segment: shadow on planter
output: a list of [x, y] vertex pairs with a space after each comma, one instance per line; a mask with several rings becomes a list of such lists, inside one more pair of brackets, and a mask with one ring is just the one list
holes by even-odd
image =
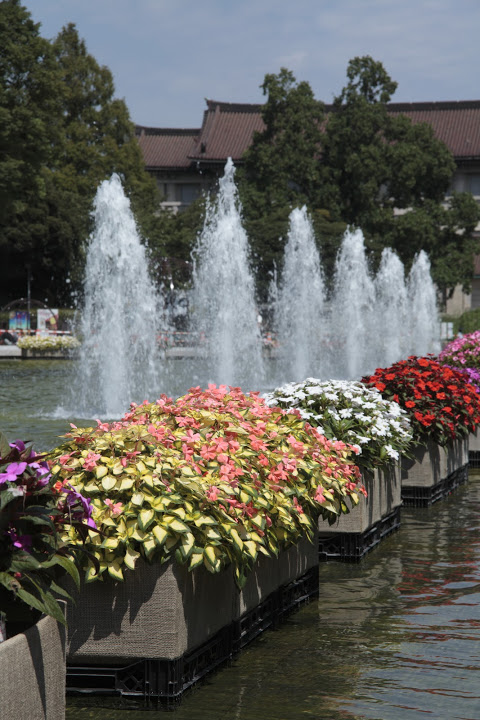
[[52, 618], [48, 616], [42, 618], [33, 626], [24, 632], [16, 635], [0, 644], [0, 717], [4, 720], [63, 720], [65, 716], [65, 639], [65, 628]]
[[318, 563], [315, 545], [304, 538], [298, 544], [281, 553], [278, 559], [260, 556], [242, 592], [236, 587], [232, 568], [228, 567], [218, 574], [211, 574], [202, 566], [189, 573], [187, 567], [174, 562], [162, 565], [139, 562], [135, 571], [125, 573], [125, 582], [115, 582], [108, 578], [104, 581], [82, 585], [80, 593], [73, 593], [77, 604], [68, 606], [68, 642], [67, 657], [69, 661], [94, 662], [102, 661], [118, 662], [145, 657], [171, 659], [177, 658], [196, 647], [258, 605], [281, 586], [289, 583], [301, 576]]

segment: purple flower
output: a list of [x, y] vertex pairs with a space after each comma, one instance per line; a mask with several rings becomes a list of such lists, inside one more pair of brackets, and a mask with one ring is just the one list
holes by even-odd
[[82, 494], [78, 492], [70, 484], [65, 488], [66, 503], [73, 521], [86, 521], [88, 526], [96, 529], [96, 524], [92, 517], [93, 506], [91, 504], [89, 498], [85, 498]]
[[15, 442], [9, 443], [10, 447], [16, 449], [21, 453], [25, 450], [25, 446], [26, 447], [24, 442], [20, 440], [16, 440]]
[[32, 545], [32, 535], [18, 535], [13, 528], [8, 530], [6, 534], [9, 536], [12, 542], [13, 546], [17, 548], [25, 551], [30, 552]]
[[0, 484], [3, 484], [5, 482], [15, 482], [19, 476], [23, 474], [27, 466], [27, 462], [21, 462], [19, 463], [15, 462], [8, 465], [5, 472], [0, 474]]
[[36, 470], [37, 482], [37, 487], [41, 488], [47, 485], [49, 481], [51, 476], [49, 468], [46, 462], [37, 463], [39, 462], [30, 463], [30, 467]]

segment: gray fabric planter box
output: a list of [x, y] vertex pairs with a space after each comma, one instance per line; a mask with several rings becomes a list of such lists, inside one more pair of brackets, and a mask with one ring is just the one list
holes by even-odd
[[324, 532], [333, 533], [364, 533], [370, 528], [374, 526], [386, 515], [390, 513], [393, 509], [401, 504], [399, 473], [397, 466], [393, 465], [390, 471], [381, 471], [377, 470], [373, 473], [363, 473], [363, 483], [367, 491], [366, 499], [361, 493], [358, 505], [351, 509], [350, 513], [340, 516], [335, 524], [330, 527], [326, 521], [319, 519], [319, 531], [322, 535]]
[[65, 720], [65, 688], [66, 684], [65, 645], [65, 628], [51, 617], [44, 617], [28, 630], [0, 643], [0, 716], [2, 720]]
[[191, 572], [184, 566], [174, 563], [151, 565], [141, 562], [134, 571], [125, 573], [125, 582], [115, 582], [108, 578], [104, 581], [83, 585], [74, 605], [70, 604], [67, 611], [68, 625], [67, 660], [72, 664], [123, 664], [144, 658], [174, 661], [199, 647], [225, 627], [229, 626], [261, 603], [272, 593], [303, 575], [318, 564], [317, 542], [311, 543], [304, 537], [298, 545], [290, 548], [277, 558], [260, 556], [242, 591], [237, 590], [231, 566], [218, 574], [211, 574], [202, 566]]
[[469, 447], [470, 452], [480, 453], [480, 432], [478, 426], [476, 432], [470, 434], [468, 439]]
[[427, 506], [445, 497], [468, 479], [468, 450], [469, 438], [464, 438], [450, 443], [445, 447], [437, 446], [433, 441], [414, 449], [414, 459], [402, 458], [402, 498], [405, 505]]
[[364, 474], [363, 481], [367, 491], [367, 497], [360, 495], [359, 504], [351, 510], [349, 514], [340, 516], [335, 524], [331, 526], [323, 520], [319, 520], [319, 560], [336, 559], [346, 561], [355, 561], [360, 559], [393, 531], [398, 528], [400, 523], [401, 489], [401, 469], [399, 463], [392, 463], [388, 469], [377, 470], [373, 473]]
[[448, 473], [447, 468], [447, 449], [430, 441], [425, 445], [421, 445], [416, 447], [413, 453], [414, 457], [410, 458], [402, 457], [401, 477], [402, 481], [402, 487], [432, 487], [447, 477]]

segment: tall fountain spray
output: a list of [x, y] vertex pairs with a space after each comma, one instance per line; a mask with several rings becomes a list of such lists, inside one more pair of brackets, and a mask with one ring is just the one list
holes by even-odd
[[255, 294], [254, 279], [250, 268], [248, 239], [242, 225], [240, 204], [238, 200], [234, 177], [235, 169], [232, 161], [229, 157], [219, 187], [219, 192], [215, 203], [209, 201], [205, 222], [194, 253], [194, 278], [192, 298], [192, 328], [205, 337], [207, 372], [209, 379], [217, 383], [242, 386], [246, 389], [259, 389], [262, 385], [264, 375], [258, 314], [254, 298]]
[[423, 250], [418, 253], [413, 263], [408, 277], [407, 286], [409, 301], [410, 323], [410, 340], [411, 354], [422, 355], [430, 353], [437, 354], [441, 348], [439, 338], [440, 321], [437, 304], [435, 287], [432, 279], [430, 262], [427, 254]]
[[374, 308], [375, 324], [375, 334], [372, 338], [378, 354], [375, 364], [379, 366], [387, 366], [408, 356], [411, 351], [409, 344], [410, 328], [409, 305], [403, 264], [395, 252], [390, 248], [383, 248], [380, 265], [374, 281], [375, 291], [375, 304]]
[[331, 303], [332, 331], [331, 341], [333, 356], [333, 376], [341, 378], [358, 378], [363, 374], [370, 371], [375, 364], [375, 351], [373, 338], [375, 331], [373, 316], [375, 301], [375, 289], [368, 265], [362, 232], [358, 230], [352, 231], [346, 230], [336, 261], [333, 292]]
[[274, 325], [278, 336], [280, 373], [283, 380], [299, 380], [308, 376], [321, 374], [325, 359], [322, 353], [327, 322], [325, 302], [325, 290], [319, 255], [316, 245], [313, 228], [305, 207], [293, 210], [290, 215], [288, 236], [285, 249], [283, 270], [274, 308]]
[[151, 397], [158, 387], [157, 319], [159, 314], [159, 301], [149, 274], [146, 250], [139, 237], [134, 217], [118, 176], [114, 175], [99, 186], [94, 203], [94, 230], [88, 242], [84, 284], [84, 300], [79, 328], [82, 339], [81, 356], [76, 364], [73, 388], [76, 417], [118, 417], [127, 410], [131, 401], [140, 402]]

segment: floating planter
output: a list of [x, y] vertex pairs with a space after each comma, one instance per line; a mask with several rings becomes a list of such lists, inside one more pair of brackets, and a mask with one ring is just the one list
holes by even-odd
[[[257, 632], [318, 588], [316, 548], [307, 542], [316, 540], [318, 516], [334, 522], [338, 515], [357, 504], [362, 479], [345, 444], [331, 442], [295, 414], [267, 406], [258, 394], [244, 395], [238, 388], [210, 387], [206, 392], [196, 388], [175, 402], [163, 396], [157, 403], [134, 406], [121, 421], [88, 429], [73, 428], [65, 443], [48, 456], [52, 473], [59, 487], [68, 486], [90, 497], [97, 530], [89, 529], [85, 548], [92, 554], [85, 567], [85, 587], [78, 600], [86, 610], [73, 609], [69, 654], [70, 662], [122, 663], [139, 659], [150, 668], [156, 679], [141, 677], [156, 698], [173, 698]], [[161, 680], [158, 662], [176, 665], [160, 666], [176, 676], [173, 688]], [[73, 543], [84, 544], [76, 529], [65, 526], [64, 537]]]
[[412, 441], [412, 433], [406, 412], [395, 402], [384, 399], [377, 388], [367, 388], [362, 382], [344, 381], [325, 381], [309, 378], [301, 383], [290, 383], [267, 395], [265, 400], [270, 405], [298, 411], [303, 419], [315, 426], [317, 430], [334, 442], [347, 443], [357, 454], [355, 460], [361, 471], [367, 497], [360, 497], [359, 503], [349, 514], [339, 516], [337, 522], [330, 527], [322, 519], [319, 523], [319, 556], [322, 561], [331, 558], [346, 560], [357, 560], [374, 547], [388, 534], [399, 527], [400, 519], [401, 491], [399, 460], [401, 453], [408, 449]]
[[[467, 382], [475, 387], [480, 393], [480, 331], [476, 331], [471, 333], [467, 334], [448, 343], [439, 355], [439, 361], [451, 367], [462, 373]], [[477, 430], [469, 435], [469, 466], [472, 468], [480, 468], [480, 438]]]
[[21, 337], [16, 344], [22, 350], [22, 358], [41, 358], [45, 359], [56, 358], [68, 358], [80, 347], [80, 343], [75, 337], [67, 335], [34, 335]]
[[26, 631], [0, 643], [0, 707], [2, 720], [65, 720], [65, 627], [49, 616], [45, 616]]
[[419, 358], [413, 356], [386, 369], [377, 369], [373, 376], [362, 379], [367, 385], [376, 387], [385, 396], [398, 402], [409, 414], [417, 445], [409, 455], [402, 456], [402, 497], [405, 504], [418, 505], [430, 505], [445, 496], [468, 478], [468, 439], [470, 434], [475, 432], [480, 419], [480, 394], [460, 370], [440, 363], [431, 357]]

